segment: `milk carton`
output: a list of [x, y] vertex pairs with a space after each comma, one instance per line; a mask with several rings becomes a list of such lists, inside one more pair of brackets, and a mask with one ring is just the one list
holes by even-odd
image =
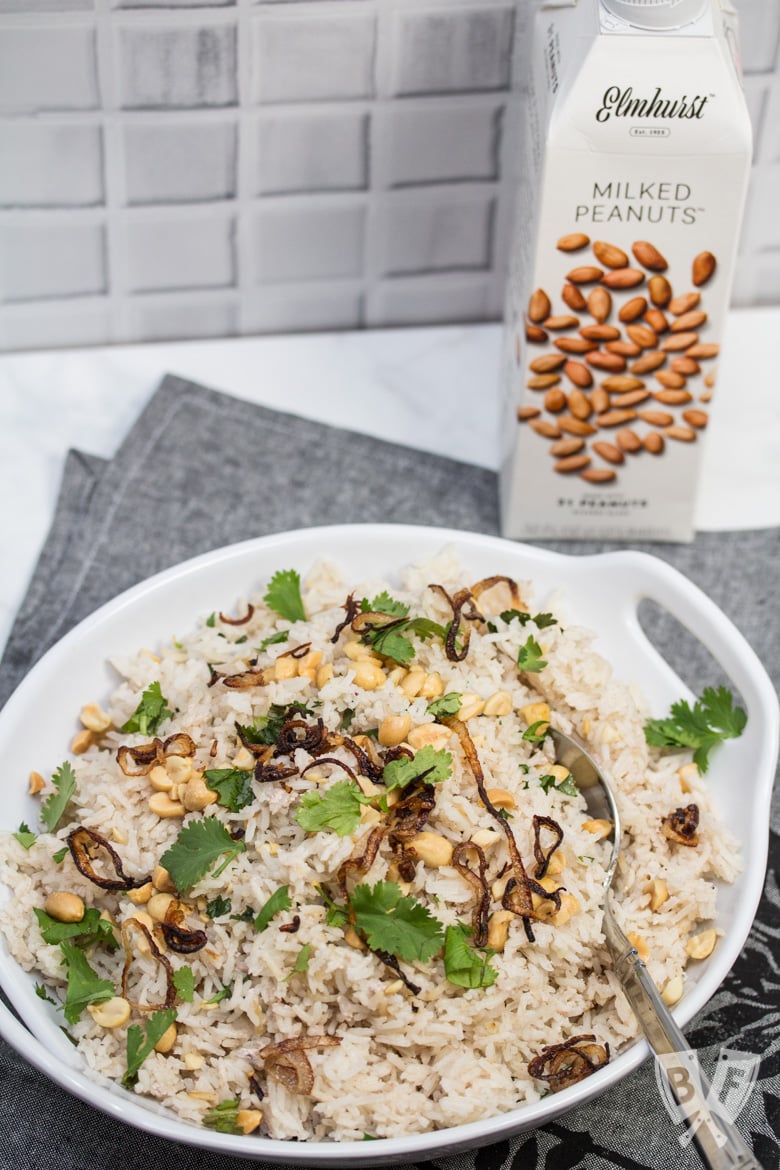
[[723, 0], [564, 0], [540, 4], [534, 24], [525, 159], [507, 293], [501, 500], [503, 534], [512, 537], [691, 540], [693, 513], [701, 450], [715, 396], [716, 373], [750, 168], [751, 132], [736, 60], [735, 17]]

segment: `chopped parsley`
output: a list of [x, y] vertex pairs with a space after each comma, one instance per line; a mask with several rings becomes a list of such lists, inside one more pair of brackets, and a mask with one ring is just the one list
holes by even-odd
[[163, 722], [173, 714], [172, 710], [167, 707], [167, 699], [162, 695], [160, 682], [156, 681], [143, 691], [141, 699], [134, 713], [121, 727], [121, 731], [127, 733], [135, 732], [144, 736], [155, 735]]
[[118, 947], [112, 924], [108, 920], [100, 918], [100, 911], [95, 908], [87, 908], [81, 921], [72, 923], [62, 922], [49, 916], [44, 910], [36, 907], [34, 910], [44, 942], [51, 945], [58, 945], [67, 940], [74, 940], [76, 945], [83, 947], [94, 942], [106, 943], [112, 951]]
[[278, 888], [268, 899], [254, 918], [255, 929], [259, 932], [263, 932], [277, 913], [288, 909], [293, 905], [289, 895], [289, 886], [285, 885]]
[[301, 595], [301, 581], [299, 573], [294, 569], [278, 570], [271, 579], [264, 600], [270, 609], [291, 622], [305, 621], [306, 616]]
[[17, 831], [11, 834], [22, 846], [25, 850], [29, 850], [37, 839], [36, 834], [31, 831], [29, 827], [25, 822], [21, 822]]
[[108, 980], [100, 978], [89, 964], [83, 952], [78, 946], [68, 942], [62, 942], [61, 949], [67, 972], [67, 988], [64, 1006], [64, 1015], [69, 1024], [75, 1024], [88, 1004], [105, 1001], [114, 997], [115, 993], [114, 985]]
[[209, 999], [204, 1002], [211, 1005], [215, 1005], [220, 1003], [226, 999], [232, 994], [233, 984], [231, 983], [224, 986]]
[[51, 793], [41, 808], [41, 819], [49, 832], [53, 832], [56, 828], [64, 813], [67, 805], [75, 793], [76, 789], [76, 782], [74, 770], [69, 762], [65, 760], [53, 774], [52, 782], [56, 791]]
[[325, 903], [327, 908], [326, 915], [326, 921], [327, 925], [339, 927], [344, 927], [348, 925], [349, 919], [349, 914], [347, 908], [336, 903], [322, 886], [315, 887]]
[[296, 812], [296, 821], [306, 832], [315, 832], [330, 828], [339, 836], [351, 835], [360, 823], [361, 806], [370, 802], [370, 797], [365, 796], [355, 782], [350, 779], [337, 782], [323, 793], [317, 790], [304, 793]]
[[123, 1085], [129, 1088], [135, 1083], [140, 1067], [166, 1032], [176, 1020], [176, 1009], [166, 1008], [154, 1012], [147, 1020], [145, 1031], [138, 1025], [134, 1024], [127, 1029], [127, 1069], [122, 1081]]
[[541, 647], [531, 634], [518, 651], [517, 664], [520, 669], [530, 673], [539, 673], [543, 668], [547, 666], [547, 661], [543, 659]]
[[237, 1123], [237, 1117], [240, 1107], [239, 1099], [228, 1099], [206, 1112], [203, 1118], [203, 1125], [220, 1133], [235, 1134], [240, 1134], [244, 1132]]
[[194, 974], [192, 969], [189, 965], [184, 965], [173, 972], [173, 984], [180, 999], [184, 1002], [192, 1003], [194, 996]]
[[283, 643], [287, 641], [289, 636], [289, 631], [283, 630], [274, 633], [265, 638], [256, 649], [258, 653], [263, 652], [269, 645], [273, 645]]
[[693, 759], [701, 773], [705, 773], [709, 765], [709, 752], [726, 739], [739, 737], [747, 724], [747, 714], [742, 708], [734, 706], [732, 693], [722, 686], [717, 688], [707, 687], [692, 707], [684, 699], [672, 704], [669, 717], [661, 719], [650, 719], [645, 726], [645, 738], [649, 745], [658, 747], [695, 748]]
[[304, 973], [308, 970], [311, 955], [312, 943], [305, 943], [299, 951], [289, 977], [295, 974]]
[[255, 912], [251, 906], [247, 906], [241, 913], [231, 914], [230, 918], [233, 921], [252, 922], [255, 916]]
[[168, 871], [176, 889], [180, 892], [193, 886], [204, 877], [219, 858], [224, 859], [211, 876], [216, 877], [241, 853], [246, 851], [247, 846], [243, 840], [234, 840], [225, 826], [215, 816], [206, 816], [201, 819], [192, 822], [182, 829], [173, 845], [161, 855], [160, 864]]
[[491, 986], [497, 979], [499, 972], [488, 962], [495, 952], [488, 948], [484, 953], [480, 953], [469, 945], [468, 940], [473, 933], [470, 927], [458, 923], [445, 929], [444, 960], [445, 974], [448, 981], [457, 986], [472, 989]]
[[567, 775], [560, 783], [556, 783], [555, 777], [549, 774], [545, 774], [539, 778], [539, 785], [546, 795], [552, 789], [569, 796], [576, 796], [580, 791], [575, 782], [571, 774]]
[[427, 711], [436, 718], [443, 718], [457, 715], [461, 707], [462, 697], [461, 693], [450, 692], [428, 704]]
[[204, 776], [210, 789], [217, 792], [219, 804], [235, 813], [248, 806], [254, 800], [254, 793], [252, 787], [252, 772], [233, 768], [204, 770]]
[[412, 781], [423, 780], [429, 784], [445, 780], [452, 774], [452, 755], [444, 750], [436, 750], [429, 744], [417, 751], [412, 759], [404, 756], [389, 762], [383, 769], [383, 781], [388, 790], [407, 787]]
[[55, 863], [59, 864], [63, 861], [65, 857], [69, 852], [69, 848], [66, 846], [56, 852], [52, 855], [52, 859]]
[[215, 898], [207, 902], [206, 909], [206, 913], [213, 919], [226, 916], [232, 910], [232, 903], [230, 898], [224, 898], [218, 894]]
[[36, 996], [42, 1000], [56, 1006], [58, 1006], [57, 1002], [49, 995], [45, 986], [39, 983], [35, 983], [34, 988]]
[[407, 962], [416, 960], [427, 961], [440, 950], [444, 940], [443, 926], [422, 904], [410, 896], [403, 896], [398, 883], [382, 880], [372, 887], [366, 884], [356, 886], [349, 899], [357, 928], [365, 935], [368, 945], [375, 950], [388, 952]]

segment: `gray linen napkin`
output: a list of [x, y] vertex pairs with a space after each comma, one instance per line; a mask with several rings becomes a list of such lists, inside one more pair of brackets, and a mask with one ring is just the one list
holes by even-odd
[[[496, 477], [488, 471], [257, 407], [168, 376], [111, 462], [70, 451], [54, 522], [0, 665], [0, 703], [4, 702], [35, 660], [74, 624], [123, 589], [184, 558], [248, 537], [317, 524], [370, 521], [438, 525], [497, 534]], [[163, 1163], [172, 1170], [236, 1170], [247, 1164], [128, 1130], [57, 1089], [4, 1044], [0, 1052], [0, 1167], [34, 1167], [39, 1170], [104, 1170], [117, 1165], [133, 1170]], [[656, 1090], [650, 1062], [599, 1100], [534, 1133], [432, 1163], [444, 1170], [566, 1170], [573, 1167], [680, 1168], [698, 1165], [695, 1156], [679, 1147]], [[764, 1053], [759, 1082], [739, 1122], [766, 1167], [777, 1167], [780, 1044], [776, 1027], [779, 966], [771, 948], [780, 928], [776, 879], [777, 843], [775, 839], [768, 891], [744, 953], [718, 994], [687, 1031], [706, 1069], [720, 1046]], [[668, 560], [702, 587], [738, 625], [780, 683], [780, 623], [772, 601], [780, 567], [780, 534], [775, 530], [699, 535], [693, 545], [635, 545]], [[647, 628], [668, 659], [694, 690], [721, 681], [719, 671], [700, 647], [664, 615], [647, 614]], [[617, 546], [569, 542], [545, 545], [574, 555]]]

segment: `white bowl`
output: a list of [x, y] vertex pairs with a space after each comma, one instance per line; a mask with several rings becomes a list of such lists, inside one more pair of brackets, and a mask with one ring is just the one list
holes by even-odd
[[[38, 806], [26, 793], [26, 777], [32, 769], [53, 771], [77, 728], [75, 714], [85, 702], [107, 698], [114, 684], [106, 656], [133, 652], [191, 628], [200, 614], [264, 584], [276, 569], [294, 567], [305, 573], [321, 557], [338, 563], [349, 580], [379, 576], [393, 579], [401, 566], [431, 556], [447, 544], [455, 545], [468, 580], [498, 573], [531, 580], [539, 607], [551, 592], [561, 590], [570, 617], [597, 632], [597, 646], [622, 679], [638, 683], [658, 715], [665, 713], [673, 700], [691, 694], [644, 636], [637, 617], [638, 602], [647, 597], [667, 609], [710, 649], [740, 694], [748, 712], [747, 729], [739, 740], [726, 742], [715, 754], [707, 778], [721, 815], [743, 846], [744, 869], [733, 885], [719, 889], [717, 926], [725, 932], [712, 958], [688, 979], [686, 996], [673, 1013], [682, 1026], [711, 998], [736, 959], [749, 932], [762, 889], [766, 864], [768, 813], [778, 747], [778, 703], [771, 683], [754, 652], [729, 620], [698, 588], [659, 559], [630, 551], [582, 557], [565, 556], [496, 538], [442, 529], [405, 526], [358, 525], [316, 528], [256, 539], [200, 556], [162, 573], [120, 595], [77, 626], [40, 660], [0, 713], [0, 750], [6, 782], [1, 827], [14, 831], [22, 820], [37, 824]], [[445, 1130], [371, 1142], [305, 1144], [221, 1134], [181, 1122], [162, 1108], [90, 1073], [80, 1055], [63, 1036], [56, 1013], [34, 993], [34, 979], [14, 963], [4, 944], [0, 951], [0, 983], [23, 1023], [0, 1004], [0, 1034], [36, 1067], [67, 1090], [119, 1120], [168, 1139], [245, 1158], [300, 1165], [373, 1165], [426, 1158], [492, 1142], [551, 1120], [601, 1093], [636, 1068], [649, 1052], [639, 1040], [592, 1077], [556, 1095], [493, 1118]]]

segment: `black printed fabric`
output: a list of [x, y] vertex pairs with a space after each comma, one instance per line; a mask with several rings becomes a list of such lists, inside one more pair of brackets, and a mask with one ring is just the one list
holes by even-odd
[[[498, 533], [496, 478], [486, 470], [260, 408], [168, 376], [111, 462], [74, 450], [67, 457], [56, 516], [0, 665], [0, 704], [4, 701], [42, 653], [87, 614], [137, 581], [191, 556], [249, 537], [326, 523], [387, 522], [439, 525], [491, 534]], [[166, 1141], [125, 1127], [64, 1092], [4, 1044], [0, 1044], [0, 1169], [5, 1170], [150, 1170], [241, 1170], [247, 1162]], [[650, 1060], [632, 1075], [585, 1106], [544, 1127], [487, 1147], [417, 1164], [420, 1170], [607, 1170], [686, 1170], [700, 1165], [696, 1153], [682, 1147], [657, 1090]], [[716, 995], [685, 1031], [707, 1072], [723, 1047], [762, 1055], [758, 1079], [738, 1122], [765, 1170], [777, 1170], [780, 1127], [780, 899], [778, 884], [780, 812], [776, 793], [766, 887], [754, 926], [741, 956]], [[735, 622], [780, 685], [780, 612], [775, 595], [780, 573], [780, 532], [773, 530], [699, 534], [691, 545], [634, 545], [668, 561], [698, 584]], [[694, 690], [723, 681], [716, 665], [663, 614], [647, 613], [647, 628], [667, 659]], [[569, 542], [543, 545], [575, 556], [619, 546]]]

